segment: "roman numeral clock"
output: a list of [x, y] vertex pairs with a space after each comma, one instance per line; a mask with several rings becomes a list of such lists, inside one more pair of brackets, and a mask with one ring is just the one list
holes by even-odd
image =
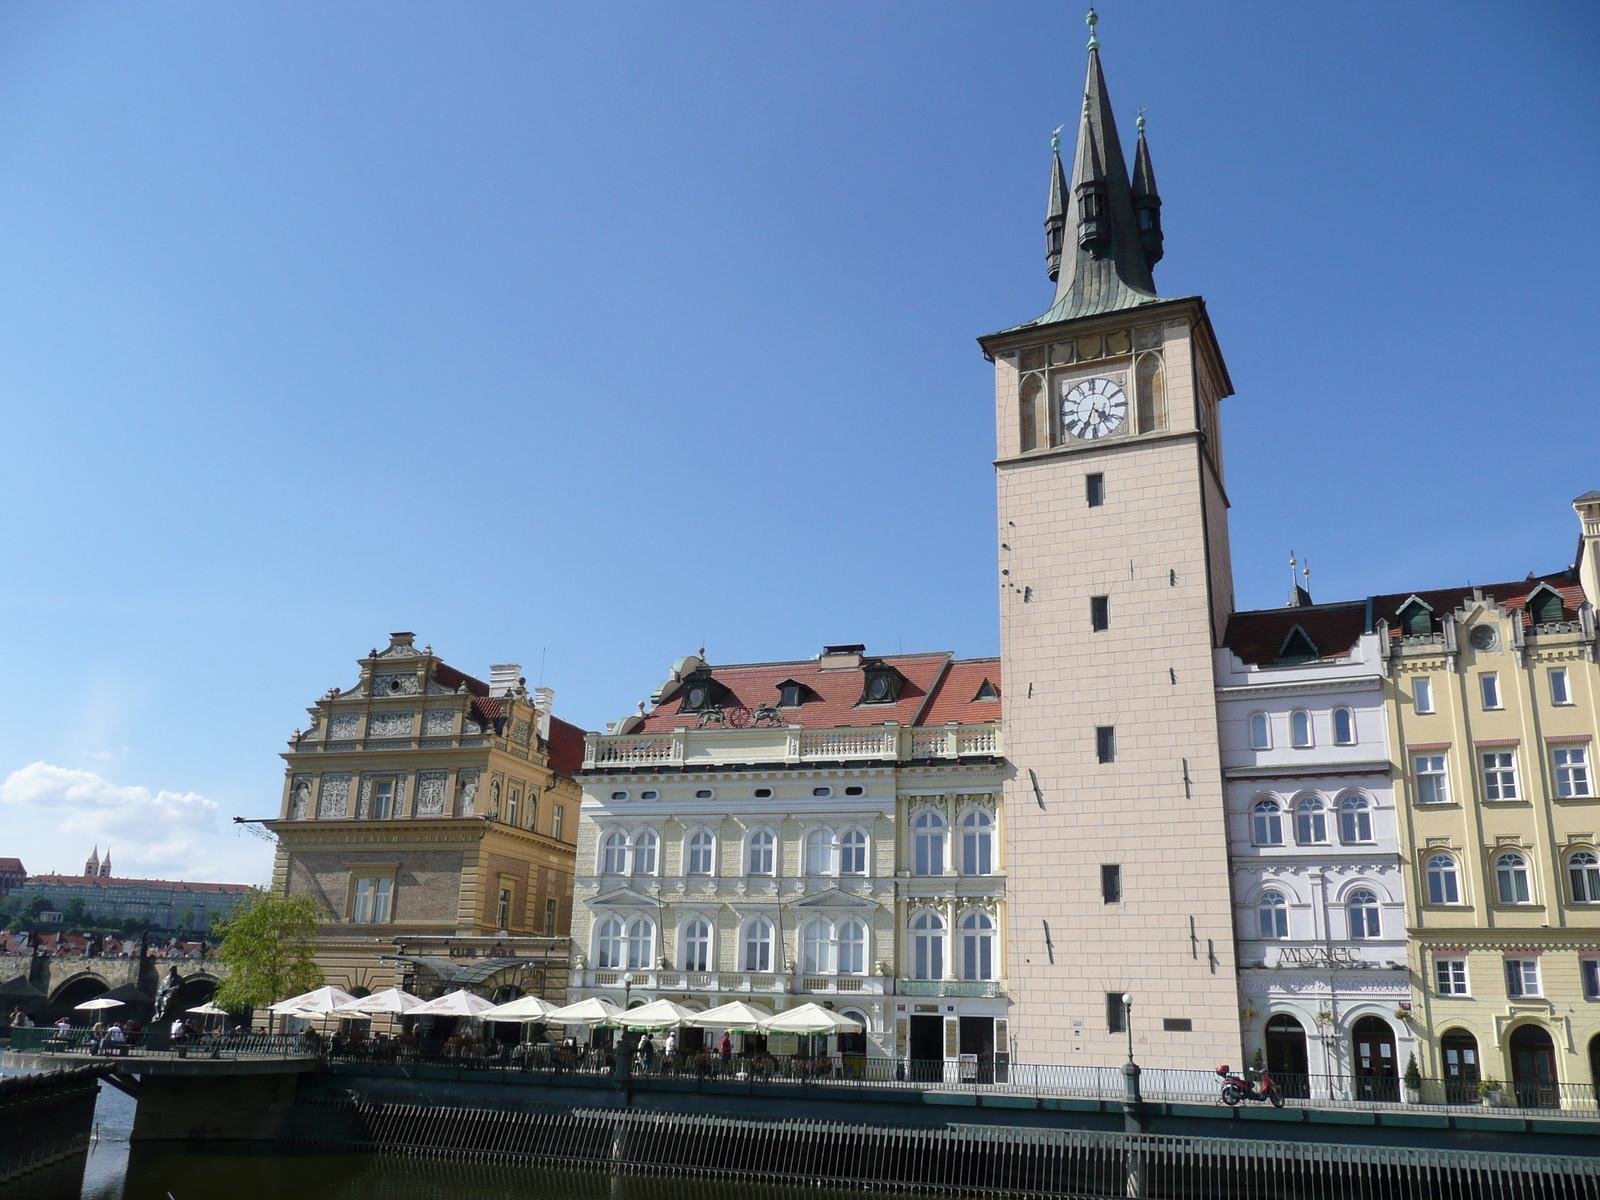
[[1102, 376], [1077, 382], [1062, 380], [1060, 386], [1060, 413], [1061, 427], [1072, 436], [1082, 440], [1095, 440], [1122, 430], [1127, 423], [1128, 401], [1124, 389], [1114, 380]]

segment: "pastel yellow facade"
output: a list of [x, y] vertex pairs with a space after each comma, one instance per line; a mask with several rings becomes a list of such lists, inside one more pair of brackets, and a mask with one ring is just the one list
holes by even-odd
[[273, 889], [314, 898], [325, 919], [318, 936], [317, 959], [329, 983], [363, 994], [400, 983], [427, 992], [468, 983], [490, 993], [502, 987], [559, 994], [565, 990], [574, 856], [581, 792], [571, 776], [582, 757], [582, 733], [551, 717], [549, 693], [528, 694], [513, 665], [494, 669], [490, 685], [455, 670], [402, 634], [394, 634], [389, 647], [360, 660], [360, 679], [350, 690], [331, 689], [311, 710], [310, 728], [290, 741], [279, 818], [264, 823], [279, 839]]
[[1406, 598], [1395, 606], [1386, 692], [1410, 923], [1409, 961], [1415, 992], [1412, 1012], [1423, 1075], [1443, 1080], [1451, 1101], [1476, 1103], [1481, 1079], [1504, 1081], [1507, 1104], [1592, 1108], [1600, 1071], [1600, 792], [1595, 781], [1594, 748], [1600, 737], [1600, 666], [1597, 661], [1592, 571], [1583, 571], [1600, 540], [1600, 520], [1591, 520], [1576, 567], [1557, 576]]

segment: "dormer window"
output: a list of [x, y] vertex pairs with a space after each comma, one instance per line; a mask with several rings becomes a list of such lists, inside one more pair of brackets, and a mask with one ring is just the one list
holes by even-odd
[[704, 671], [697, 671], [690, 674], [684, 682], [680, 712], [686, 713], [699, 712], [717, 705], [727, 693], [727, 689]]
[[1530, 596], [1527, 602], [1528, 610], [1535, 624], [1548, 624], [1562, 621], [1564, 617], [1564, 603], [1561, 594], [1547, 584], [1542, 584]]
[[864, 685], [860, 704], [892, 704], [898, 701], [905, 679], [898, 670], [879, 661], [864, 668]]
[[786, 679], [777, 685], [779, 696], [779, 706], [786, 708], [800, 707], [811, 697], [810, 690], [804, 685], [793, 679]]
[[1000, 695], [997, 689], [990, 679], [985, 678], [977, 692], [971, 702], [996, 701], [1000, 699]]
[[1426, 636], [1432, 633], [1432, 608], [1417, 597], [1413, 597], [1400, 608], [1397, 615], [1401, 624], [1402, 633], [1406, 636]]
[[1288, 664], [1313, 662], [1321, 657], [1319, 649], [1297, 623], [1291, 630], [1280, 649], [1277, 662]]

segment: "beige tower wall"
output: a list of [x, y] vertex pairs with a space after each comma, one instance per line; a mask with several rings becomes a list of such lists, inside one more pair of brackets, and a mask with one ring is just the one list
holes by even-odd
[[[1162, 333], [1167, 375], [1167, 429], [1016, 455], [1016, 358], [995, 347], [1000, 450], [997, 464], [1003, 668], [1007, 751], [1013, 770], [1004, 790], [1009, 862], [1009, 958], [1014, 1062], [1114, 1064], [1127, 1055], [1126, 1035], [1108, 1030], [1106, 993], [1132, 993], [1135, 1054], [1145, 1066], [1204, 1069], [1239, 1060], [1240, 1040], [1227, 842], [1212, 675], [1213, 635], [1231, 606], [1225, 507], [1218, 480], [1204, 463], [1195, 350], [1209, 351], [1209, 327], [1197, 316], [1202, 345], [1169, 308]], [[1101, 894], [1101, 864], [1121, 865], [1123, 900], [1107, 905]], [[1091, 632], [1090, 597], [1110, 597], [1110, 629]], [[1115, 727], [1116, 760], [1097, 762], [1095, 729]], [[1093, 472], [1105, 477], [1105, 503], [1087, 506], [1084, 478]], [[1128, 359], [1084, 365], [1082, 377], [1128, 372]], [[1192, 1031], [1164, 1030], [1166, 1020], [1189, 1020]]]

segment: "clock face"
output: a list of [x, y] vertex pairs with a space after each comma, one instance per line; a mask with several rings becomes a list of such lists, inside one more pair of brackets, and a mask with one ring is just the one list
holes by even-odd
[[1128, 408], [1127, 397], [1122, 387], [1112, 380], [1105, 378], [1093, 378], [1069, 387], [1066, 380], [1062, 382], [1061, 417], [1063, 429], [1074, 437], [1085, 440], [1093, 440], [1118, 431], [1125, 424]]

